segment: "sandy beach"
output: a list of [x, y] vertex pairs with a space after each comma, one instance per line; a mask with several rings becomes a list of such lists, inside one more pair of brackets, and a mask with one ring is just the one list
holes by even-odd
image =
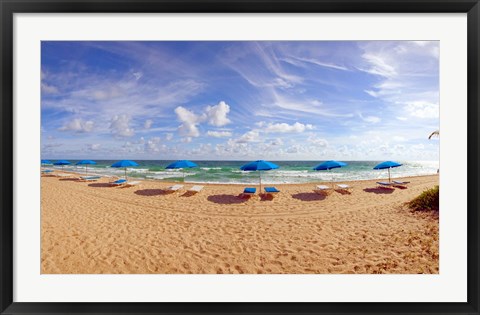
[[[335, 190], [325, 196], [313, 193], [314, 184], [275, 185], [281, 192], [272, 199], [257, 195], [249, 199], [239, 198], [244, 186], [207, 184], [199, 194], [190, 194], [184, 189], [168, 195], [164, 190], [170, 183], [143, 180], [139, 186], [126, 188], [110, 186], [105, 178], [95, 182], [81, 182], [65, 178], [46, 176], [41, 177], [41, 273], [46, 274], [158, 274], [185, 273], [204, 274], [241, 273], [296, 274], [391, 273], [410, 274], [439, 272], [438, 251], [438, 215], [430, 213], [413, 213], [403, 204], [438, 183], [438, 175], [405, 178], [411, 182], [406, 188], [389, 190], [377, 188], [374, 180], [348, 182], [352, 187], [351, 194]], [[185, 184], [185, 188], [190, 188], [194, 184]]]

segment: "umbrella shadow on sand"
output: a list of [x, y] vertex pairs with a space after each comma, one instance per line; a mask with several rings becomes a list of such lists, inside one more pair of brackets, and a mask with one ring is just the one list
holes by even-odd
[[212, 195], [207, 197], [207, 200], [214, 203], [221, 204], [238, 204], [246, 202], [249, 199], [241, 198], [241, 197], [237, 195], [232, 195], [222, 194], [220, 195]]
[[377, 188], [367, 188], [363, 189], [364, 191], [368, 193], [385, 194], [389, 194], [393, 193], [394, 189], [392, 188], [381, 187]]
[[326, 197], [327, 196], [323, 194], [311, 193], [298, 193], [293, 195], [292, 194], [292, 198], [297, 199], [303, 201], [313, 201], [324, 200]]

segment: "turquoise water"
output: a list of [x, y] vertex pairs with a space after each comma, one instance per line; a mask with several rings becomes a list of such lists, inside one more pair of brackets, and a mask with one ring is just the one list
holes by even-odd
[[[381, 179], [388, 178], [388, 170], [373, 170], [373, 167], [383, 161], [345, 161], [348, 166], [327, 171], [315, 171], [311, 169], [323, 161], [270, 161], [280, 166], [278, 170], [262, 171], [262, 183], [269, 184], [296, 183], [302, 183], [328, 181], [341, 181], [375, 179]], [[259, 179], [259, 172], [245, 172], [240, 170], [240, 166], [251, 161], [194, 161], [199, 167], [185, 170], [185, 182], [194, 183], [235, 183], [239, 184], [258, 183]], [[131, 177], [164, 181], [183, 181], [183, 170], [168, 170], [164, 167], [174, 161], [158, 160], [135, 160], [140, 166], [127, 169], [127, 175]], [[392, 178], [411, 176], [436, 174], [439, 167], [439, 161], [399, 161], [403, 166], [391, 169]], [[110, 160], [96, 160], [97, 164], [88, 166], [88, 173], [91, 174], [124, 176], [124, 170], [109, 167], [116, 161]], [[84, 166], [69, 165], [64, 167], [64, 171], [72, 171], [85, 174]], [[77, 160], [70, 160], [74, 165]], [[50, 168], [60, 168], [55, 166]]]

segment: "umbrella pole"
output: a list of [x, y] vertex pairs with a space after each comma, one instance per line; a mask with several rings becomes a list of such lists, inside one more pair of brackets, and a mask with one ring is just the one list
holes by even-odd
[[182, 169], [183, 175], [183, 181], [185, 184], [185, 171], [186, 170]]
[[389, 182], [391, 182], [390, 169], [391, 168], [388, 168], [389, 180]]
[[259, 193], [261, 193], [262, 189], [261, 178], [261, 171], [259, 171], [259, 175], [260, 185], [260, 189]]
[[334, 183], [333, 178], [333, 174], [331, 174], [331, 169], [328, 170], [331, 175], [331, 185], [333, 190], [334, 186], [333, 181]]
[[127, 169], [125, 166], [125, 178], [127, 181]]

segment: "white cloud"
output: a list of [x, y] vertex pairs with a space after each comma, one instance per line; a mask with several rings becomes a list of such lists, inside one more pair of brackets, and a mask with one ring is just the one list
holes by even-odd
[[437, 104], [432, 103], [423, 101], [415, 101], [413, 102], [407, 103], [406, 108], [406, 109], [410, 114], [411, 115], [420, 118], [438, 118], [439, 116], [439, 105]]
[[299, 63], [294, 61], [296, 60], [307, 63], [312, 64], [314, 64], [318, 66], [330, 68], [339, 70], [348, 71], [349, 71], [349, 69], [343, 66], [331, 63], [321, 61], [313, 59], [296, 57], [290, 56], [290, 58], [283, 59], [281, 60], [295, 65], [299, 65]]
[[178, 120], [183, 123], [177, 128], [182, 136], [193, 137], [198, 137], [200, 134], [197, 125], [206, 118], [198, 115], [197, 115], [191, 111], [181, 106], [180, 106], [175, 109], [175, 111]]
[[300, 151], [300, 146], [298, 145], [294, 145], [287, 148], [286, 152], [291, 154], [295, 153], [299, 153]]
[[111, 133], [119, 137], [130, 137], [134, 135], [135, 133], [134, 129], [129, 126], [130, 122], [130, 116], [126, 115], [127, 114], [123, 114], [121, 115], [116, 115], [112, 118], [110, 128]]
[[160, 151], [160, 149], [159, 145], [161, 141], [162, 140], [158, 137], [152, 137], [152, 138], [146, 141], [145, 140], [144, 147], [146, 152], [155, 153]]
[[95, 143], [97, 144], [91, 144], [87, 146], [87, 149], [91, 151], [98, 151], [100, 149], [101, 145], [102, 144]]
[[49, 85], [45, 83], [42, 83], [41, 85], [41, 89], [43, 93], [50, 94], [55, 94], [59, 93], [59, 92], [58, 88], [52, 85]]
[[150, 129], [153, 123], [154, 122], [150, 119], [147, 119], [144, 123], [144, 128], [146, 129]]
[[375, 116], [363, 116], [363, 115], [359, 113], [360, 118], [364, 121], [368, 123], [370, 123], [374, 124], [380, 122], [381, 119], [379, 117]]
[[208, 131], [207, 134], [208, 136], [220, 138], [221, 137], [228, 137], [232, 136], [232, 132], [224, 131]]
[[103, 101], [110, 100], [113, 98], [117, 98], [123, 95], [122, 90], [117, 86], [107, 86], [102, 89], [100, 89], [89, 91], [82, 91], [78, 92], [78, 96], [83, 96], [82, 95], [88, 99], [92, 99], [98, 101]]
[[72, 131], [78, 133], [84, 133], [92, 131], [94, 126], [94, 122], [92, 121], [85, 121], [81, 119], [77, 118], [65, 124], [58, 130], [63, 131]]
[[143, 76], [143, 73], [139, 72], [134, 72], [133, 75], [137, 81]]
[[227, 115], [230, 111], [230, 106], [223, 101], [222, 101], [217, 104], [218, 105], [213, 106], [209, 106], [205, 109], [205, 113], [207, 117], [208, 123], [209, 124], [218, 127], [220, 127], [230, 123], [232, 121], [231, 120], [227, 118]]
[[312, 135], [306, 140], [310, 143], [313, 144], [317, 147], [319, 147], [323, 148], [328, 146], [329, 144], [327, 140], [322, 138], [320, 138], [316, 136]]
[[182, 138], [181, 141], [183, 143], [190, 143], [192, 141], [192, 137], [184, 137], [186, 138]]
[[282, 146], [284, 143], [282, 139], [280, 138], [275, 138], [277, 139], [272, 139], [268, 140], [267, 144], [271, 146]]
[[165, 135], [165, 139], [168, 141], [172, 140], [173, 138], [173, 133], [168, 133]]
[[365, 53], [362, 57], [369, 63], [369, 67], [363, 70], [372, 74], [379, 75], [385, 77], [391, 77], [397, 75], [397, 71], [396, 71], [395, 67], [390, 64], [386, 57], [379, 54], [375, 54]]
[[189, 137], [197, 137], [201, 134], [198, 128], [198, 125], [206, 121], [210, 125], [218, 127], [223, 126], [230, 123], [230, 119], [227, 118], [227, 114], [229, 113], [230, 109], [229, 105], [222, 101], [216, 105], [212, 106], [207, 106], [202, 114], [196, 114], [192, 111], [181, 106], [178, 106], [175, 110], [178, 120], [183, 123], [178, 127], [178, 129], [181, 135]]
[[251, 130], [242, 135], [239, 139], [233, 141], [239, 143], [255, 142], [259, 141], [259, 131], [257, 130]]
[[313, 129], [313, 125], [309, 124], [304, 124], [297, 122], [291, 125], [290, 125], [286, 123], [278, 123], [274, 124], [270, 123], [267, 124], [261, 123], [258, 124], [259, 126], [265, 128], [261, 131], [268, 133], [300, 133], [305, 131], [306, 130], [311, 130]]

